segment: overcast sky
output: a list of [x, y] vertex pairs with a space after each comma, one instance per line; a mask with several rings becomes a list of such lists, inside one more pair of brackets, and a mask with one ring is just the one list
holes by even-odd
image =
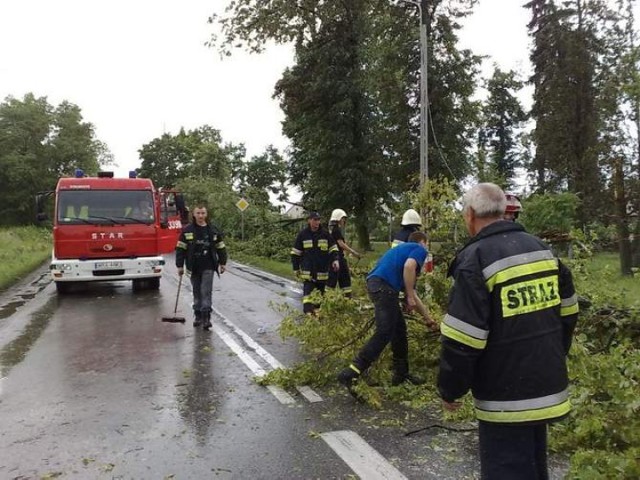
[[[11, 95], [19, 99], [28, 92], [47, 97], [50, 104], [57, 105], [64, 99], [80, 106], [85, 120], [96, 126], [97, 137], [108, 145], [115, 158], [119, 176], [140, 165], [138, 151], [142, 145], [166, 132], [174, 134], [182, 127], [192, 129], [207, 124], [221, 130], [224, 141], [244, 142], [250, 155], [258, 154], [270, 143], [282, 148], [287, 144], [281, 133], [282, 114], [276, 101], [271, 98], [274, 86], [284, 68], [292, 63], [292, 49], [286, 46], [274, 46], [263, 55], [250, 55], [237, 50], [232, 57], [221, 59], [215, 50], [204, 46], [214, 28], [206, 22], [212, 11], [221, 12], [229, 0], [114, 0], [106, 1], [66, 0], [1, 0], [0, 5], [0, 101]], [[528, 38], [526, 32], [528, 17], [519, 0], [481, 0], [472, 19], [467, 20], [462, 35], [462, 45], [473, 49], [476, 53], [490, 55], [504, 69], [528, 70]]]

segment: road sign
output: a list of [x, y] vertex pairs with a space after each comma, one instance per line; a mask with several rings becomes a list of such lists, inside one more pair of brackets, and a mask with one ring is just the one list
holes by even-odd
[[243, 212], [247, 209], [249, 205], [248, 201], [244, 198], [240, 198], [236, 204], [235, 204], [238, 209]]

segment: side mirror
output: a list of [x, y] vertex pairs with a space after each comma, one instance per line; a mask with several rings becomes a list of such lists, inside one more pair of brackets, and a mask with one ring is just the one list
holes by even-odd
[[167, 229], [169, 225], [168, 226], [168, 222], [164, 221], [163, 221], [161, 222], [160, 223], [160, 228], [165, 229]]

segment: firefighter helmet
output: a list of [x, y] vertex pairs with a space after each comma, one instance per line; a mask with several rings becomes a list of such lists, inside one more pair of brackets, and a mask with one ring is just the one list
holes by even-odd
[[401, 225], [405, 226], [410, 225], [417, 225], [422, 226], [422, 221], [420, 215], [413, 209], [409, 209], [404, 212], [402, 219]]
[[522, 206], [520, 201], [518, 197], [511, 193], [505, 193], [506, 198], [507, 200], [507, 204], [505, 210], [505, 219], [516, 220], [519, 214], [522, 210]]
[[331, 222], [338, 222], [343, 218], [347, 217], [347, 215], [345, 211], [341, 209], [334, 209], [332, 212], [330, 219]]

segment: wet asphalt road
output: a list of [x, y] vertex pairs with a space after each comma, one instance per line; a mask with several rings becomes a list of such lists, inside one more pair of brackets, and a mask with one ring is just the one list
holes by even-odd
[[[43, 268], [0, 297], [0, 479], [74, 478], [125, 479], [205, 479], [421, 478], [448, 479], [477, 478], [476, 432], [463, 433], [432, 429], [406, 437], [406, 425], [397, 426], [398, 418], [407, 420], [407, 412], [372, 410], [356, 403], [341, 391], [286, 391], [258, 386], [252, 378], [281, 364], [290, 365], [299, 358], [295, 343], [281, 341], [276, 331], [280, 318], [268, 303], [286, 301], [299, 306], [299, 295], [294, 284], [233, 263], [228, 272], [214, 282], [214, 331], [207, 333], [190, 326], [190, 285], [183, 283], [177, 313], [188, 318], [185, 325], [160, 322], [162, 316], [173, 315], [178, 281], [170, 258], [159, 291], [132, 292], [130, 282], [89, 284], [68, 295], [58, 297]], [[408, 422], [415, 428], [437, 419], [415, 412]]]

